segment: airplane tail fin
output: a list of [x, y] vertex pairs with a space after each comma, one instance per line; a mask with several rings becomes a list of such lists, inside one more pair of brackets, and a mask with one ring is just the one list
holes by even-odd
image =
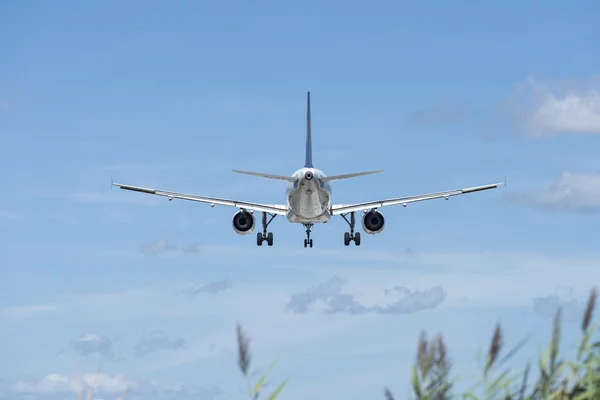
[[321, 181], [326, 182], [330, 182], [345, 179], [356, 177], [373, 174], [382, 172], [385, 170], [377, 170], [375, 171], [371, 171], [354, 173], [338, 175], [330, 176], [325, 177], [321, 178]]
[[312, 144], [311, 121], [311, 117], [310, 94], [310, 90], [307, 94], [307, 110], [306, 133], [306, 140], [305, 147], [306, 145], [305, 164], [305, 168], [313, 168], [312, 159]]

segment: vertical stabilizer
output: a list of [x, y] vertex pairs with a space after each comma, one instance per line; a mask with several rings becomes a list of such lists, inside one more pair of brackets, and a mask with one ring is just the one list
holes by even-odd
[[312, 144], [311, 121], [311, 116], [310, 95], [310, 90], [307, 94], [307, 111], [306, 134], [306, 143], [305, 168], [313, 168], [312, 159]]

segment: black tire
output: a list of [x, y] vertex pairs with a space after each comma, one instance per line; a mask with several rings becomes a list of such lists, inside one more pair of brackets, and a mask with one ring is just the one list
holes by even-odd
[[272, 246], [273, 244], [273, 233], [269, 232], [267, 236], [267, 240], [268, 246]]
[[344, 235], [344, 244], [345, 246], [349, 246], [350, 240], [350, 236], [349, 232], [345, 232]]
[[306, 248], [308, 243], [307, 239], [304, 239], [304, 247]]
[[361, 240], [361, 236], [360, 232], [356, 232], [354, 236], [354, 241], [356, 246], [360, 246]]
[[310, 239], [309, 244], [312, 249], [313, 246], [313, 239]]
[[257, 235], [257, 244], [258, 246], [262, 246], [263, 238], [263, 236], [261, 232], [258, 232]]

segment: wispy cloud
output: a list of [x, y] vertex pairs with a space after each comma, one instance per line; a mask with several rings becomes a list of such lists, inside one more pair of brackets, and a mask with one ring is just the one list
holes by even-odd
[[188, 253], [196, 254], [201, 252], [202, 251], [202, 247], [201, 243], [196, 243], [198, 242], [194, 243], [191, 243], [186, 246], [185, 245], [182, 249], [183, 252]]
[[142, 336], [134, 348], [134, 352], [137, 357], [141, 357], [152, 353], [167, 350], [176, 350], [185, 349], [186, 345], [186, 341], [183, 338], [171, 339], [162, 331], [156, 330]]
[[553, 295], [542, 297], [537, 297], [533, 299], [535, 312], [540, 315], [546, 318], [553, 318], [559, 308], [562, 310], [562, 319], [569, 322], [580, 321], [583, 314], [584, 306], [579, 304], [576, 299], [572, 296], [573, 291], [572, 288], [565, 288], [563, 289], [557, 289]]
[[391, 314], [405, 314], [435, 307], [442, 303], [446, 295], [445, 291], [439, 286], [423, 290], [413, 290], [398, 286], [383, 290], [385, 297], [381, 304], [366, 305], [358, 301], [354, 294], [341, 292], [345, 281], [334, 275], [331, 279], [314, 287], [310, 288], [303, 292], [292, 295], [285, 307], [286, 311], [297, 313], [305, 313], [311, 311], [314, 306], [319, 304], [324, 305], [324, 311], [330, 313], [364, 314], [368, 313]]
[[202, 293], [211, 294], [215, 294], [233, 287], [232, 283], [228, 279], [225, 279], [213, 282], [204, 285], [198, 286], [191, 286], [183, 291], [190, 296], [195, 296]]
[[502, 107], [503, 111], [515, 118], [521, 123], [527, 134], [533, 137], [548, 137], [560, 134], [600, 134], [600, 74], [581, 81], [570, 80], [564, 81], [540, 81], [532, 77], [518, 87], [516, 92]]
[[203, 250], [203, 246], [201, 243], [197, 242], [190, 243], [186, 245], [181, 246], [175, 243], [171, 242], [164, 238], [161, 238], [153, 242], [146, 243], [141, 246], [139, 250], [144, 254], [150, 256], [155, 256], [161, 254], [179, 252], [191, 254], [200, 254]]
[[600, 212], [600, 174], [588, 173], [579, 173], [563, 172], [550, 186], [544, 189], [532, 190], [525, 192], [512, 195], [508, 197], [511, 201], [524, 204], [555, 210], [561, 210], [588, 213]]
[[[0, 309], [0, 315], [9, 318], [42, 316], [50, 314], [66, 317], [70, 315], [92, 321], [127, 321], [150, 318], [195, 318], [205, 315], [235, 310], [241, 314], [266, 307], [273, 310], [289, 311], [293, 314], [306, 313], [324, 306], [336, 295], [349, 294], [364, 307], [385, 306], [405, 298], [418, 298], [409, 296], [412, 292], [425, 291], [434, 298], [442, 292], [434, 288], [443, 284], [445, 296], [440, 306], [452, 307], [463, 303], [466, 296], [470, 305], [529, 307], [533, 295], [543, 295], [555, 289], [557, 282], [572, 287], [576, 291], [588, 290], [590, 283], [586, 276], [594, 275], [598, 268], [598, 254], [554, 255], [546, 253], [431, 253], [421, 252], [411, 256], [400, 252], [370, 251], [365, 248], [363, 252], [351, 254], [343, 250], [314, 250], [315, 261], [321, 271], [328, 274], [321, 284], [298, 288], [295, 283], [275, 277], [276, 286], [271, 283], [265, 286], [259, 281], [240, 286], [233, 292], [231, 279], [222, 279], [195, 284], [170, 281], [149, 287], [130, 288], [125, 290], [83, 294], [63, 294], [57, 299], [50, 298], [47, 303], [6, 306]], [[219, 301], [207, 302], [200, 299], [185, 299], [185, 293], [220, 293]], [[240, 251], [239, 247], [217, 246], [209, 254], [226, 255]], [[285, 248], [274, 254], [275, 260], [284, 260], [296, 250]], [[301, 273], [315, 274], [315, 267], [311, 265]], [[410, 290], [393, 289], [395, 280], [399, 286]], [[304, 265], [295, 265], [296, 271], [303, 271]], [[400, 283], [398, 272], [399, 267], [402, 271]], [[365, 263], [371, 266], [365, 271]]]
[[151, 256], [155, 256], [161, 254], [178, 251], [176, 250], [178, 249], [177, 245], [169, 242], [166, 239], [162, 238], [154, 242], [150, 243], [143, 244], [140, 248], [140, 252], [146, 255]]
[[110, 361], [120, 361], [125, 358], [116, 356], [113, 347], [113, 341], [109, 338], [103, 335], [92, 333], [87, 333], [72, 341], [71, 342], [68, 347], [68, 351], [72, 351], [85, 357], [88, 357], [96, 354], [101, 356]]
[[0, 316], [7, 317], [12, 317], [23, 318], [32, 316], [36, 316], [42, 314], [59, 310], [61, 307], [57, 304], [40, 304], [36, 305], [32, 305], [10, 306], [0, 308]]
[[459, 123], [465, 119], [471, 113], [471, 108], [467, 103], [461, 102], [456, 102], [444, 99], [438, 101], [429, 107], [418, 110], [409, 115], [409, 120], [416, 125], [447, 125]]

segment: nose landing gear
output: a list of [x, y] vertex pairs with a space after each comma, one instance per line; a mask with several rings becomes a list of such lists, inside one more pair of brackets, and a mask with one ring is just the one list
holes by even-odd
[[309, 223], [307, 224], [302, 224], [305, 226], [306, 230], [306, 236], [307, 236], [304, 240], [304, 247], [306, 248], [308, 246], [312, 248], [313, 246], [313, 241], [310, 237], [311, 229], [314, 225], [313, 223]]

